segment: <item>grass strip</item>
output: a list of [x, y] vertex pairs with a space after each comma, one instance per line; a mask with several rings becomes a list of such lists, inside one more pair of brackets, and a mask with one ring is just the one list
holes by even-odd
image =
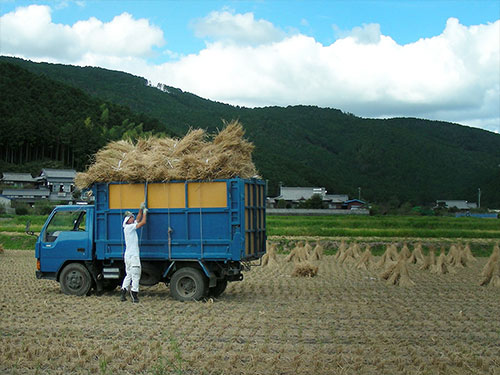
[[0, 234], [0, 242], [5, 249], [18, 250], [32, 250], [34, 251], [37, 238], [36, 236], [30, 236], [25, 234], [21, 235], [8, 235]]

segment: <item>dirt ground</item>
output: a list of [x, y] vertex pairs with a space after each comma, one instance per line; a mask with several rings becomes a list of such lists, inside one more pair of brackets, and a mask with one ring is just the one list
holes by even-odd
[[326, 374], [500, 374], [500, 288], [477, 286], [485, 258], [453, 274], [438, 275], [409, 266], [410, 277], [417, 284], [409, 288], [388, 285], [379, 279], [380, 270], [362, 271], [337, 264], [332, 255], [318, 262], [319, 272], [316, 278], [291, 278], [293, 265], [280, 256], [278, 266], [253, 268], [242, 282], [231, 283], [225, 293], [215, 301], [185, 303], [174, 301], [164, 285], [141, 289], [141, 304], [120, 303], [118, 290], [101, 296], [74, 297], [61, 294], [58, 282], [35, 279], [35, 260], [32, 251], [6, 250], [0, 257], [0, 374]]

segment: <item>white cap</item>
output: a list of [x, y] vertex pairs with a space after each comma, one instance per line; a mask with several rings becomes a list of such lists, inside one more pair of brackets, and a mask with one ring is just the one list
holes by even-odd
[[130, 218], [134, 216], [132, 212], [128, 211], [126, 211], [125, 214], [125, 218], [124, 218], [122, 226], [125, 227], [125, 226]]

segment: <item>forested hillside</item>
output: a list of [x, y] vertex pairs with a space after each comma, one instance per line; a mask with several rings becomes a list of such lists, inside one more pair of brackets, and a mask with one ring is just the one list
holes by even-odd
[[89, 157], [108, 142], [128, 136], [133, 138], [150, 133], [171, 133], [156, 119], [134, 113], [127, 107], [91, 97], [81, 90], [52, 80], [42, 75], [34, 74], [16, 65], [0, 62], [0, 90], [2, 97], [0, 104], [0, 158], [3, 171], [20, 169], [24, 165], [39, 161], [44, 162], [54, 162], [59, 166], [73, 167], [82, 170], [89, 162]]
[[[310, 106], [242, 108], [210, 101], [168, 86], [162, 88], [150, 87], [145, 79], [124, 73], [97, 68], [86, 68], [44, 63], [39, 64], [17, 59], [1, 57], [2, 93], [9, 93], [2, 97], [0, 144], [2, 148], [0, 159], [23, 164], [33, 153], [65, 161], [81, 169], [88, 163], [88, 156], [111, 139], [116, 139], [135, 130], [184, 134], [189, 127], [202, 127], [213, 131], [222, 125], [221, 119], [239, 118], [245, 127], [248, 137], [255, 145], [254, 160], [262, 176], [269, 180], [270, 196], [277, 194], [279, 182], [291, 186], [325, 186], [330, 193], [345, 193], [356, 197], [360, 186], [363, 198], [373, 202], [390, 201], [394, 206], [408, 201], [414, 204], [430, 203], [438, 199], [465, 199], [476, 202], [478, 187], [482, 192], [481, 204], [500, 207], [500, 135], [482, 130], [449, 123], [406, 118], [384, 120], [364, 119], [337, 110]], [[6, 138], [4, 128], [16, 134]], [[74, 145], [70, 152], [67, 145]]]

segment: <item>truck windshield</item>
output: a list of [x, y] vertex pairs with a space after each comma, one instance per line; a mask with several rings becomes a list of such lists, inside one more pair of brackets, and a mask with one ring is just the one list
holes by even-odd
[[78, 211], [58, 211], [52, 218], [46, 230], [44, 238], [45, 242], [54, 242], [61, 232], [66, 231], [86, 231], [86, 222], [85, 218], [86, 214], [86, 211], [76, 210]]

